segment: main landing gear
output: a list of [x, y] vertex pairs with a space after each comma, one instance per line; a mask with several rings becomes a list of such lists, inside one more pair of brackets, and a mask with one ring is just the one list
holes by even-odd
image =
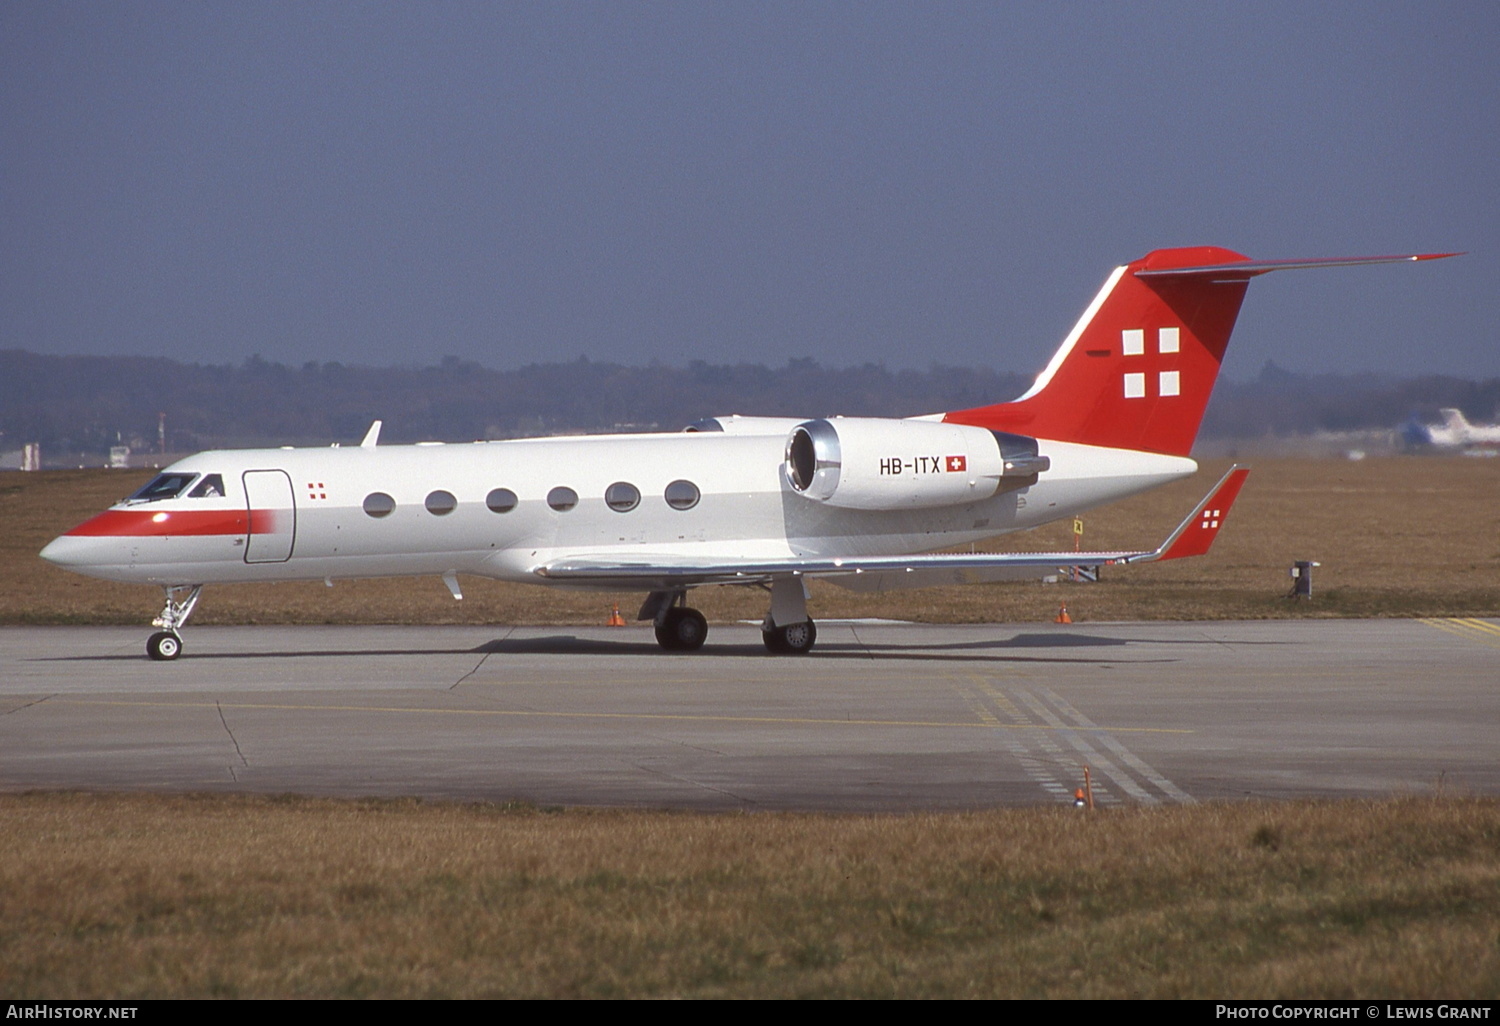
[[[158, 661], [175, 660], [181, 654], [182, 646], [179, 630], [186, 622], [195, 607], [202, 590], [202, 585], [165, 586], [165, 605], [161, 615], [152, 621], [153, 626], [164, 628], [150, 635], [146, 644], [146, 653], [150, 659]], [[184, 593], [186, 597], [178, 602], [178, 596]]]
[[637, 620], [650, 620], [654, 622], [656, 639], [662, 649], [668, 651], [693, 651], [701, 648], [707, 638], [708, 628], [706, 618], [699, 612], [686, 606], [686, 590], [656, 591], [649, 594], [637, 616]]
[[699, 611], [683, 606], [678, 606], [667, 610], [655, 627], [655, 634], [659, 645], [666, 651], [693, 651], [702, 647], [708, 634], [706, 618]]
[[[800, 576], [774, 579], [767, 587], [771, 594], [771, 607], [762, 625], [762, 637], [765, 648], [772, 654], [800, 655], [812, 651], [817, 635], [816, 625], [806, 612], [806, 592]], [[686, 590], [651, 592], [642, 606], [636, 619], [654, 621], [657, 642], [663, 650], [673, 652], [695, 651], [703, 646], [708, 634], [707, 621], [699, 611], [686, 606]]]
[[800, 623], [781, 626], [762, 627], [763, 642], [769, 653], [776, 654], [806, 654], [811, 650], [816, 640], [816, 627], [814, 621], [808, 619]]
[[787, 577], [774, 579], [770, 584], [771, 607], [762, 626], [763, 643], [768, 652], [775, 654], [803, 655], [811, 651], [816, 641], [816, 625], [807, 614], [806, 605], [807, 594], [801, 577]]

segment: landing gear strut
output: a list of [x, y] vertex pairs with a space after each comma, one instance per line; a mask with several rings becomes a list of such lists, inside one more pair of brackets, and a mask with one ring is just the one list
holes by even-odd
[[[146, 644], [146, 653], [150, 659], [158, 661], [175, 660], [181, 654], [182, 646], [179, 630], [187, 621], [195, 607], [202, 590], [203, 585], [177, 585], [164, 587], [166, 598], [162, 614], [152, 621], [153, 626], [164, 628], [150, 635]], [[186, 591], [186, 597], [178, 602], [178, 596]]]
[[801, 577], [776, 578], [770, 585], [771, 607], [762, 625], [763, 644], [770, 653], [802, 655], [810, 652], [816, 640], [816, 625], [808, 616], [806, 606], [807, 593]]

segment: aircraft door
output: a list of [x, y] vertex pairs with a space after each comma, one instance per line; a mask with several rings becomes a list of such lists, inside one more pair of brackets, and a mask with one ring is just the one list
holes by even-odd
[[248, 532], [245, 545], [245, 563], [285, 562], [290, 559], [294, 543], [296, 514], [293, 488], [289, 475], [281, 470], [244, 471], [243, 477], [248, 511]]

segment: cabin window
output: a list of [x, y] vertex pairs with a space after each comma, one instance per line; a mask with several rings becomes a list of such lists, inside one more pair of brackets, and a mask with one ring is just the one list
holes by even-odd
[[696, 506], [700, 499], [701, 495], [699, 488], [690, 481], [678, 480], [669, 484], [665, 490], [665, 498], [668, 505], [677, 510], [687, 510]]
[[490, 491], [486, 497], [486, 504], [489, 510], [498, 514], [508, 513], [518, 505], [518, 496], [512, 490], [505, 488], [497, 488]]
[[226, 494], [221, 474], [210, 474], [205, 476], [189, 494], [190, 498], [217, 497], [222, 497]]
[[394, 499], [386, 493], [376, 492], [367, 496], [363, 503], [364, 512], [372, 518], [382, 518], [389, 515], [396, 507]]
[[198, 477], [198, 473], [165, 473], [159, 475], [127, 499], [128, 502], [147, 502], [173, 498], [181, 493]]
[[442, 516], [453, 512], [457, 505], [456, 497], [452, 493], [445, 490], [435, 490], [428, 495], [425, 500], [425, 506], [429, 513], [438, 516]]
[[565, 512], [575, 507], [579, 501], [577, 492], [571, 488], [564, 486], [559, 486], [550, 490], [547, 496], [547, 503], [553, 509], [559, 512]]
[[641, 494], [638, 488], [632, 484], [625, 482], [616, 482], [607, 488], [605, 494], [605, 501], [612, 510], [623, 513], [631, 511], [637, 507], [641, 498]]

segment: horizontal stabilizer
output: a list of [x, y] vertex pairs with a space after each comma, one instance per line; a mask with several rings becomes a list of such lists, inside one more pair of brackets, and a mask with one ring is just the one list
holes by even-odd
[[1182, 267], [1146, 268], [1135, 271], [1135, 276], [1143, 278], [1178, 278], [1192, 276], [1208, 276], [1221, 281], [1243, 280], [1276, 270], [1326, 268], [1386, 264], [1440, 259], [1464, 254], [1460, 253], [1432, 253], [1340, 258], [1322, 258], [1287, 260], [1242, 260]]

